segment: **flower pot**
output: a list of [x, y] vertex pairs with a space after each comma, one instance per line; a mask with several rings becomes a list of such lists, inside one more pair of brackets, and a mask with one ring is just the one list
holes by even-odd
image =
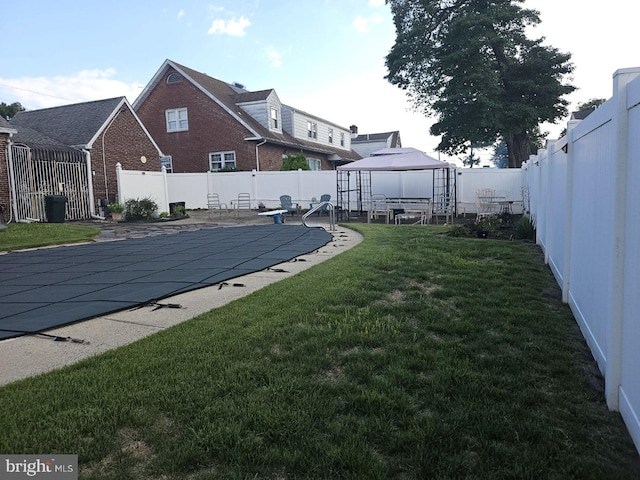
[[111, 215], [113, 221], [116, 222], [120, 222], [122, 219], [122, 213], [120, 212], [112, 212]]

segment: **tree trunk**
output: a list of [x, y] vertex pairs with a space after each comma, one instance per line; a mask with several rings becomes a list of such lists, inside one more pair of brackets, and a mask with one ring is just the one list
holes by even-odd
[[519, 133], [506, 135], [505, 139], [507, 146], [509, 168], [520, 168], [523, 162], [529, 159], [530, 153], [530, 144], [528, 134], [524, 131]]

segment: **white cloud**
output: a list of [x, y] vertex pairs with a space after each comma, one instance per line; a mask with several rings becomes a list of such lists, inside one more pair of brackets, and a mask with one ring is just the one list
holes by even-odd
[[372, 29], [374, 25], [382, 22], [383, 20], [382, 16], [376, 14], [368, 17], [357, 16], [353, 21], [352, 24], [358, 32], [364, 33], [368, 33]]
[[266, 54], [270, 61], [270, 66], [277, 68], [281, 66], [282, 65], [282, 61], [281, 54], [269, 46], [265, 50]]
[[251, 25], [251, 22], [242, 15], [237, 21], [235, 17], [230, 20], [219, 19], [215, 19], [208, 31], [209, 34], [225, 34], [233, 36], [245, 36], [245, 29]]
[[67, 76], [10, 78], [0, 77], [0, 98], [6, 99], [7, 103], [19, 102], [26, 108], [30, 110], [45, 108], [73, 103], [111, 98], [121, 96], [125, 96], [132, 103], [142, 90], [143, 85], [137, 83], [127, 84], [114, 78], [117, 73], [115, 69], [108, 68], [103, 70], [97, 69], [80, 71]]
[[179, 20], [183, 17], [185, 13], [184, 10], [180, 10], [177, 15], [177, 19]]

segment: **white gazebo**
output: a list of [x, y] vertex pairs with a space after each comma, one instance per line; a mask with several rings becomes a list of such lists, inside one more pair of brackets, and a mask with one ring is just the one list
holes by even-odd
[[434, 215], [455, 213], [455, 169], [448, 163], [438, 160], [415, 148], [386, 148], [372, 153], [369, 157], [337, 167], [338, 188], [337, 205], [340, 214], [354, 212], [359, 215], [368, 210], [372, 193], [372, 172], [381, 171], [406, 171], [429, 170], [433, 172], [433, 186], [431, 192], [424, 192], [423, 196], [432, 199]]

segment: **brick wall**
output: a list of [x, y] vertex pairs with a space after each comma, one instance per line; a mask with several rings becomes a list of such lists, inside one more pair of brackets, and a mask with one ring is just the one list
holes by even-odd
[[[136, 112], [143, 122], [165, 155], [172, 155], [174, 173], [205, 172], [209, 170], [209, 152], [235, 151], [237, 169], [243, 171], [256, 169], [255, 141], [245, 141], [244, 139], [254, 135], [225, 110], [189, 82], [185, 80], [177, 84], [167, 85], [165, 78], [174, 69], [169, 69], [148, 96]], [[296, 153], [285, 147], [269, 144], [259, 146], [260, 171], [279, 170], [282, 162], [282, 155], [288, 153]], [[174, 132], [166, 132], [165, 109], [186, 108], [188, 113], [188, 131]], [[308, 156], [321, 159], [323, 170], [332, 168], [325, 155], [307, 152], [303, 152]]]
[[1, 211], [0, 216], [0, 221], [8, 221], [10, 214], [9, 210], [10, 208], [9, 183], [7, 159], [7, 146], [9, 138], [9, 135], [0, 133], [0, 207]]
[[[115, 201], [117, 193], [116, 164], [120, 163], [126, 170], [160, 171], [160, 161], [157, 149], [136, 120], [132, 112], [127, 109], [118, 113], [112, 124], [97, 138], [92, 147], [91, 154], [93, 177], [94, 201], [97, 209], [100, 198], [107, 198], [109, 202]], [[146, 163], [141, 162], [141, 156], [147, 157]], [[107, 182], [105, 186], [105, 170]]]
[[[199, 172], [209, 171], [209, 152], [235, 151], [238, 170], [250, 170], [255, 168], [255, 143], [243, 141], [252, 134], [228, 114], [227, 112], [189, 82], [184, 80], [177, 84], [169, 85], [162, 79], [136, 112], [143, 122], [165, 155], [171, 155], [173, 160], [173, 169], [174, 173]], [[185, 131], [168, 133], [165, 127], [165, 109], [187, 107], [189, 130]]]

